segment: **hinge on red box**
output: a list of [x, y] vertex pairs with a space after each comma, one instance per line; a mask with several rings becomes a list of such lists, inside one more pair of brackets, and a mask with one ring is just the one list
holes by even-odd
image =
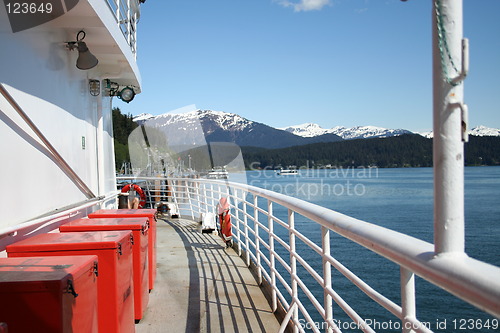
[[98, 262], [94, 262], [93, 273], [94, 273], [97, 278], [98, 276]]
[[122, 255], [122, 248], [121, 243], [118, 243], [117, 250], [118, 254], [121, 255]]
[[134, 239], [133, 234], [130, 234], [130, 240], [132, 245], [134, 245]]
[[73, 282], [72, 280], [68, 280], [67, 285], [67, 287], [66, 292], [71, 294], [76, 298], [78, 295], [75, 290], [74, 287]]

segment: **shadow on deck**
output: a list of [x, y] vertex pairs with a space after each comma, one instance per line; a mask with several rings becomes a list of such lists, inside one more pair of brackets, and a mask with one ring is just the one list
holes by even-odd
[[270, 332], [278, 332], [279, 325], [265, 297], [250, 271], [242, 260], [232, 248], [226, 250], [218, 235], [201, 233], [199, 223], [183, 219], [173, 219], [163, 220], [159, 219], [157, 226], [157, 275], [154, 289], [151, 293], [148, 307], [142, 320], [136, 326], [136, 332]]

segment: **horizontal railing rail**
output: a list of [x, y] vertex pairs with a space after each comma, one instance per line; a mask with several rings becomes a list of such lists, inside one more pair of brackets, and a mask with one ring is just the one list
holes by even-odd
[[[375, 332], [355, 309], [355, 305], [344, 300], [332, 283], [332, 272], [338, 272], [347, 278], [352, 284], [398, 319], [403, 332], [433, 332], [430, 328], [416, 318], [415, 274], [455, 296], [496, 317], [500, 317], [500, 268], [474, 259], [463, 254], [435, 255], [433, 244], [407, 235], [360, 220], [302, 200], [257, 187], [224, 181], [182, 178], [135, 178], [118, 177], [123, 181], [129, 181], [141, 184], [149, 195], [148, 206], [153, 207], [159, 202], [167, 200], [178, 205], [182, 215], [195, 219], [202, 213], [210, 212], [215, 213], [218, 201], [222, 196], [230, 198], [234, 240], [240, 255], [245, 254], [247, 267], [252, 263], [256, 266], [258, 283], [266, 280], [272, 289], [271, 302], [274, 312], [279, 304], [288, 312], [294, 331], [303, 331], [306, 326], [316, 333], [320, 331], [316, 317], [320, 315], [322, 323], [321, 328], [328, 332], [342, 332], [333, 317], [333, 303], [337, 304], [353, 322], [355, 327], [365, 332]], [[335, 258], [331, 253], [330, 239], [333, 233], [358, 244], [399, 266], [400, 304], [383, 295]], [[294, 224], [298, 216], [316, 223], [322, 229], [320, 242], [315, 242], [298, 230]], [[303, 256], [306, 251], [314, 253], [321, 266]], [[312, 308], [303, 304], [306, 300], [312, 304]]]

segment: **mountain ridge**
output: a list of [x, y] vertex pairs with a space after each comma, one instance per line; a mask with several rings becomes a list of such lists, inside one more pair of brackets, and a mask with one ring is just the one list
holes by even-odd
[[[351, 127], [337, 126], [327, 129], [322, 128], [319, 124], [308, 123], [281, 128], [277, 128], [255, 121], [250, 120], [234, 113], [229, 113], [221, 111], [205, 110], [199, 109], [183, 113], [168, 113], [155, 116], [148, 113], [144, 113], [134, 116], [133, 120], [140, 125], [145, 124], [167, 130], [201, 131], [207, 142], [233, 142], [241, 146], [252, 146], [272, 149], [303, 145], [322, 142], [334, 142], [344, 140], [379, 138], [384, 138], [409, 134], [418, 134], [427, 138], [432, 138], [432, 132], [418, 133], [403, 129], [390, 129], [368, 125]], [[469, 134], [477, 136], [500, 136], [500, 130], [480, 125], [470, 129]]]
[[[197, 110], [179, 114], [169, 113], [156, 116], [149, 114], [141, 114], [133, 119], [140, 125], [145, 125], [163, 130], [170, 133], [169, 140], [169, 145], [191, 145], [195, 143], [190, 141], [190, 136], [196, 137], [198, 143], [204, 140], [208, 143], [211, 142], [232, 142], [240, 146], [253, 146], [271, 149], [302, 145], [321, 142], [332, 142], [343, 140], [335, 134], [326, 134], [308, 138], [299, 136], [240, 116], [236, 114], [210, 110]], [[171, 133], [178, 133], [178, 135], [171, 135]]]

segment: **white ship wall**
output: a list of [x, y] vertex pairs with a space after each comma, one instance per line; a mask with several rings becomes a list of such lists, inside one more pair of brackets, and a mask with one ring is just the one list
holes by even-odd
[[[0, 8], [0, 81], [48, 140], [83, 180], [96, 196], [108, 194], [116, 190], [111, 115], [111, 102], [109, 97], [102, 97], [102, 93], [97, 97], [91, 96], [88, 87], [88, 79], [101, 79], [97, 69], [82, 71], [75, 67], [78, 52], [65, 50], [64, 42], [74, 40], [76, 36], [67, 36], [62, 33], [35, 28], [16, 33], [12, 33], [3, 4]], [[85, 201], [87, 198], [53, 160], [49, 152], [31, 130], [0, 94], [0, 173], [2, 188], [0, 192], [0, 230], [5, 227], [18, 224], [69, 205]], [[101, 140], [97, 129], [98, 121], [102, 114], [103, 128]], [[99, 176], [98, 155], [104, 159], [102, 168], [103, 173]]]

